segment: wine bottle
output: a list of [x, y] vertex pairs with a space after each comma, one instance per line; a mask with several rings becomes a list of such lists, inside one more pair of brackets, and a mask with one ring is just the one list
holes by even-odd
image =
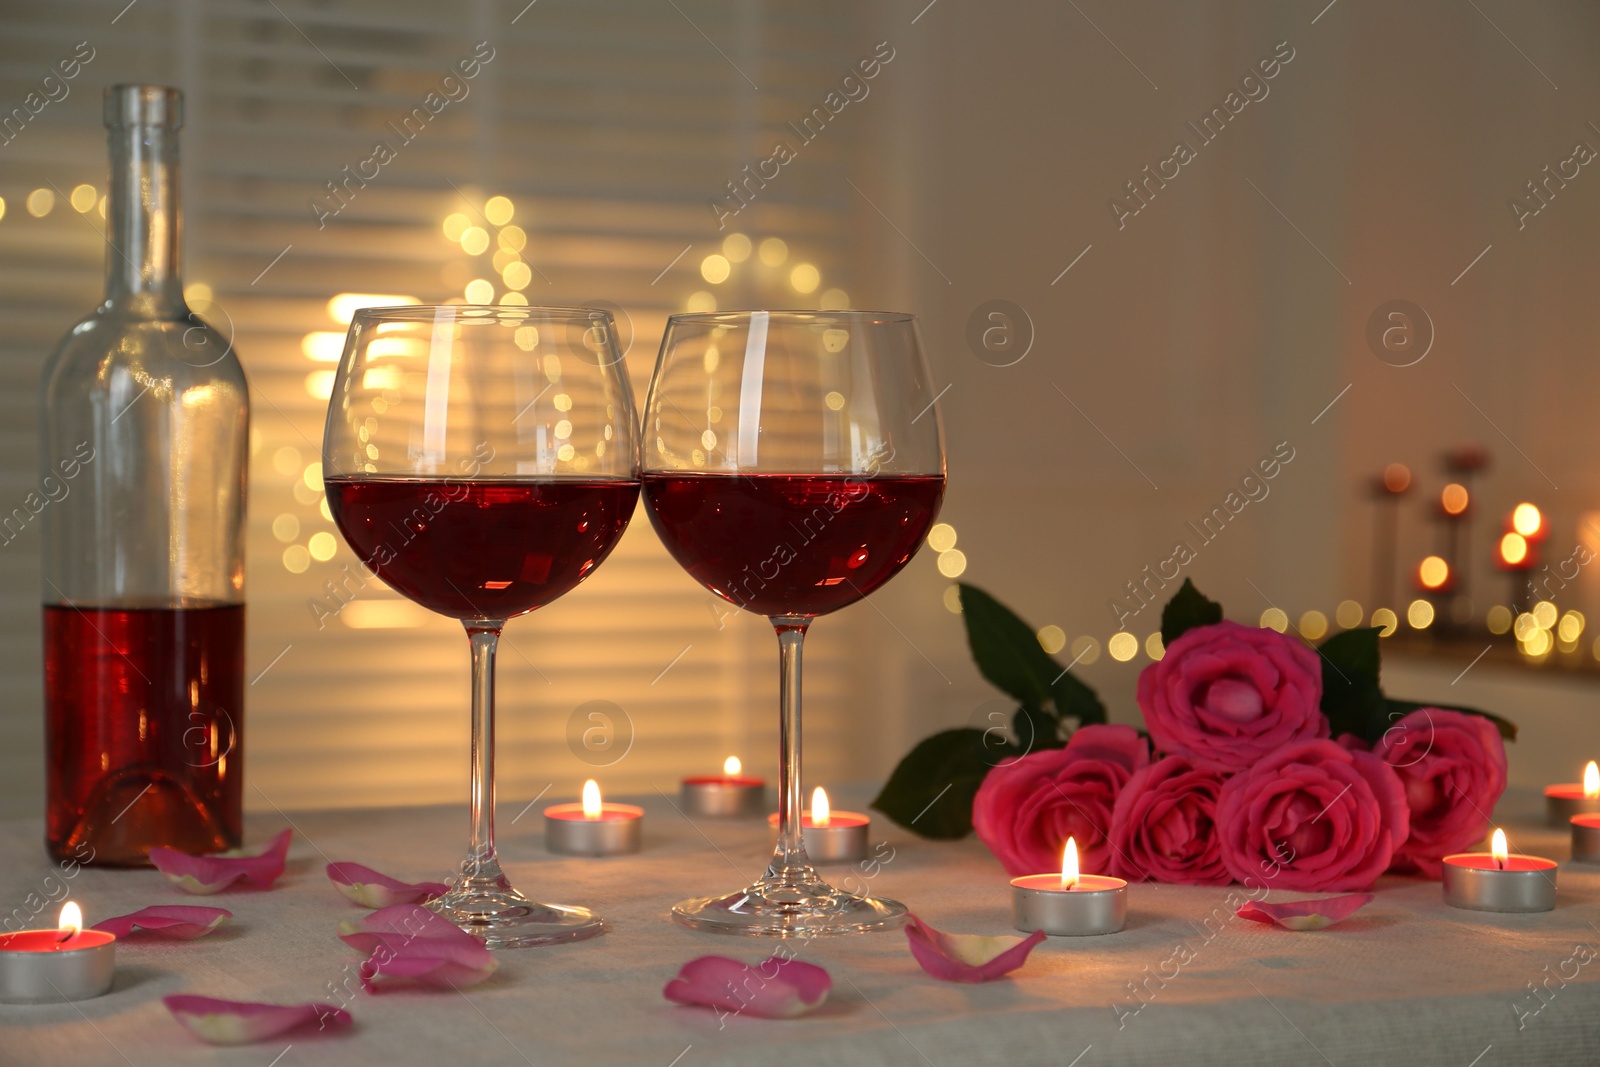
[[105, 301], [67, 333], [41, 374], [41, 470], [47, 850], [55, 857], [115, 866], [147, 866], [149, 848], [163, 845], [198, 854], [240, 844], [244, 673], [244, 529], [249, 400], [245, 375], [230, 341], [188, 309], [181, 280], [178, 142], [183, 94], [164, 86], [121, 85], [105, 90], [104, 105], [110, 152]]

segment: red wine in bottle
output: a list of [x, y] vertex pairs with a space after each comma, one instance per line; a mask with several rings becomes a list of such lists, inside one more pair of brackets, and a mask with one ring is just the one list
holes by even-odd
[[146, 865], [151, 846], [211, 853], [239, 845], [242, 827], [244, 592], [243, 537], [248, 429], [248, 386], [231, 341], [202, 321], [185, 303], [180, 271], [181, 229], [177, 144], [183, 96], [168, 87], [129, 85], [106, 90], [104, 104], [111, 160], [107, 213], [106, 300], [68, 333], [43, 370], [40, 528], [43, 550], [47, 847], [54, 857], [111, 865]]

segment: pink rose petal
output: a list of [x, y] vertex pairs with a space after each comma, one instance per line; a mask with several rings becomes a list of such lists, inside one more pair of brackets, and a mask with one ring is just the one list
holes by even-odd
[[418, 903], [441, 895], [448, 890], [447, 884], [434, 882], [406, 883], [354, 862], [338, 862], [327, 864], [326, 874], [344, 896], [362, 906], [375, 909], [401, 904]]
[[[380, 909], [358, 920], [345, 920], [339, 924], [340, 940], [369, 955], [359, 970], [364, 987], [370, 992], [387, 985], [429, 985], [449, 988], [475, 984], [489, 978], [499, 963], [481, 941], [438, 914], [418, 905], [396, 905]], [[387, 979], [381, 985], [374, 980], [379, 978]]]
[[499, 965], [489, 949], [480, 943], [466, 944], [419, 938], [400, 944], [382, 944], [362, 963], [359, 972], [364, 988], [371, 993], [390, 986], [420, 985], [455, 988], [477, 984], [489, 978]]
[[339, 938], [360, 951], [368, 952], [386, 940], [431, 940], [482, 945], [481, 941], [434, 911], [416, 904], [386, 906], [359, 918], [342, 920], [338, 925]]
[[753, 966], [722, 956], [702, 956], [687, 962], [662, 991], [667, 1000], [682, 1004], [710, 1007], [716, 1010], [765, 1018], [797, 1018], [819, 1008], [826, 1000], [833, 985], [827, 970], [815, 965], [775, 956]]
[[157, 847], [150, 849], [149, 857], [153, 865], [173, 883], [187, 892], [198, 895], [214, 894], [243, 879], [262, 889], [270, 888], [283, 871], [293, 830], [285, 829], [277, 835], [267, 849], [253, 856], [192, 856], [171, 848]]
[[158, 905], [148, 907], [132, 913], [106, 919], [94, 925], [92, 929], [110, 933], [119, 938], [127, 938], [137, 929], [165, 938], [188, 940], [205, 936], [233, 917], [227, 909], [200, 906]]
[[1321, 930], [1341, 922], [1374, 899], [1372, 893], [1355, 893], [1323, 898], [1281, 903], [1249, 902], [1237, 909], [1237, 917], [1268, 924], [1276, 924], [1295, 931]]
[[934, 929], [911, 914], [905, 929], [911, 954], [926, 973], [942, 981], [977, 983], [997, 979], [1021, 967], [1034, 947], [1046, 939], [1044, 931], [1036, 931], [1028, 937], [948, 934]]
[[309, 1003], [286, 1005], [230, 1001], [195, 995], [178, 994], [164, 997], [162, 1001], [174, 1018], [198, 1038], [210, 1044], [235, 1045], [260, 1041], [316, 1021], [324, 1028], [331, 1022], [343, 1026], [352, 1022], [348, 1012], [329, 1004]]

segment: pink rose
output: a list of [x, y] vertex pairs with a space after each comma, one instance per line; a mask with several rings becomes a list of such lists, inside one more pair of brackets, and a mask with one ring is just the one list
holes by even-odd
[[1465, 850], [1484, 836], [1490, 826], [1490, 813], [1507, 785], [1507, 761], [1503, 742], [1495, 725], [1481, 716], [1437, 708], [1419, 708], [1397, 721], [1383, 736], [1373, 750], [1394, 769], [1402, 783], [1410, 814], [1410, 833], [1394, 857], [1393, 869], [1440, 878], [1442, 857]]
[[1394, 769], [1376, 754], [1350, 751], [1327, 739], [1297, 743], [1268, 756], [1224, 784], [1216, 809], [1223, 862], [1234, 878], [1250, 886], [1266, 883], [1278, 889], [1309, 891], [1346, 891], [1366, 889], [1389, 865], [1395, 853], [1409, 835], [1409, 816], [1405, 789]]
[[1328, 723], [1320, 711], [1321, 669], [1318, 654], [1300, 641], [1271, 630], [1225, 621], [1188, 630], [1167, 647], [1163, 658], [1144, 669], [1138, 680], [1137, 697], [1157, 751], [1188, 756], [1199, 766], [1233, 772], [1246, 769], [1264, 756], [1296, 742], [1328, 737]]
[[1215, 826], [1217, 803], [1226, 777], [1218, 771], [1197, 768], [1184, 756], [1168, 756], [1136, 772], [1118, 794], [1111, 823], [1112, 873], [1134, 881], [1146, 880], [1195, 885], [1226, 885], [1233, 877], [1223, 864], [1219, 837]]
[[1012, 876], [1060, 871], [1064, 844], [1069, 837], [1076, 838], [1083, 873], [1103, 873], [1110, 868], [1109, 834], [1116, 797], [1135, 772], [1149, 763], [1148, 745], [1131, 726], [1095, 724], [1079, 728], [1064, 748], [1035, 752], [989, 770], [974, 799], [972, 821], [978, 836]]

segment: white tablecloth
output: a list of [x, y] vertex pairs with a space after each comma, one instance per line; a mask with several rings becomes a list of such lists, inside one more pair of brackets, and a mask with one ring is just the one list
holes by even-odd
[[[829, 969], [835, 993], [823, 1009], [796, 1022], [729, 1017], [667, 1003], [660, 989], [691, 957], [714, 952], [758, 962], [772, 943], [689, 931], [667, 919], [676, 899], [734, 889], [762, 868], [769, 835], [761, 822], [687, 821], [658, 795], [646, 799], [645, 849], [637, 856], [603, 859], [558, 858], [544, 852], [539, 810], [502, 815], [502, 854], [518, 887], [543, 899], [595, 906], [611, 923], [604, 937], [570, 945], [505, 952], [493, 978], [461, 992], [397, 991], [353, 997], [354, 1027], [339, 1033], [298, 1032], [258, 1046], [219, 1050], [200, 1044], [167, 1015], [159, 997], [181, 991], [245, 1000], [328, 1001], [362, 958], [335, 938], [336, 922], [361, 912], [332, 889], [321, 869], [330, 860], [355, 860], [402, 877], [435, 878], [453, 866], [465, 836], [465, 811], [447, 808], [289, 813], [298, 834], [278, 888], [193, 899], [151, 871], [83, 870], [70, 884], [92, 921], [157, 903], [214, 903], [234, 911], [235, 922], [205, 940], [177, 943], [139, 937], [119, 945], [119, 976], [111, 994], [75, 1005], [0, 1006], [0, 1065], [215, 1064], [286, 1067], [320, 1064], [644, 1064], [656, 1067], [743, 1063], [957, 1065], [979, 1063], [1254, 1065], [1310, 1064], [1466, 1067], [1600, 1063], [1600, 963], [1574, 964], [1574, 946], [1600, 947], [1600, 868], [1568, 865], [1566, 838], [1502, 808], [1516, 846], [1561, 860], [1559, 906], [1547, 914], [1499, 916], [1446, 908], [1437, 883], [1386, 877], [1374, 902], [1344, 925], [1317, 933], [1295, 933], [1226, 917], [1229, 889], [1134, 885], [1127, 930], [1112, 936], [1048, 940], [1013, 979], [977, 986], [936, 983], [915, 966], [900, 931], [810, 942], [802, 957]], [[1011, 933], [1007, 878], [979, 844], [921, 842], [880, 820], [873, 835], [894, 848], [894, 858], [871, 883], [875, 892], [903, 900], [935, 927], [964, 932]], [[0, 823], [0, 905], [21, 908], [51, 873], [37, 820]], [[249, 820], [249, 843], [263, 843], [286, 819], [273, 814]], [[1537, 816], [1533, 797], [1518, 797], [1520, 812]]]

